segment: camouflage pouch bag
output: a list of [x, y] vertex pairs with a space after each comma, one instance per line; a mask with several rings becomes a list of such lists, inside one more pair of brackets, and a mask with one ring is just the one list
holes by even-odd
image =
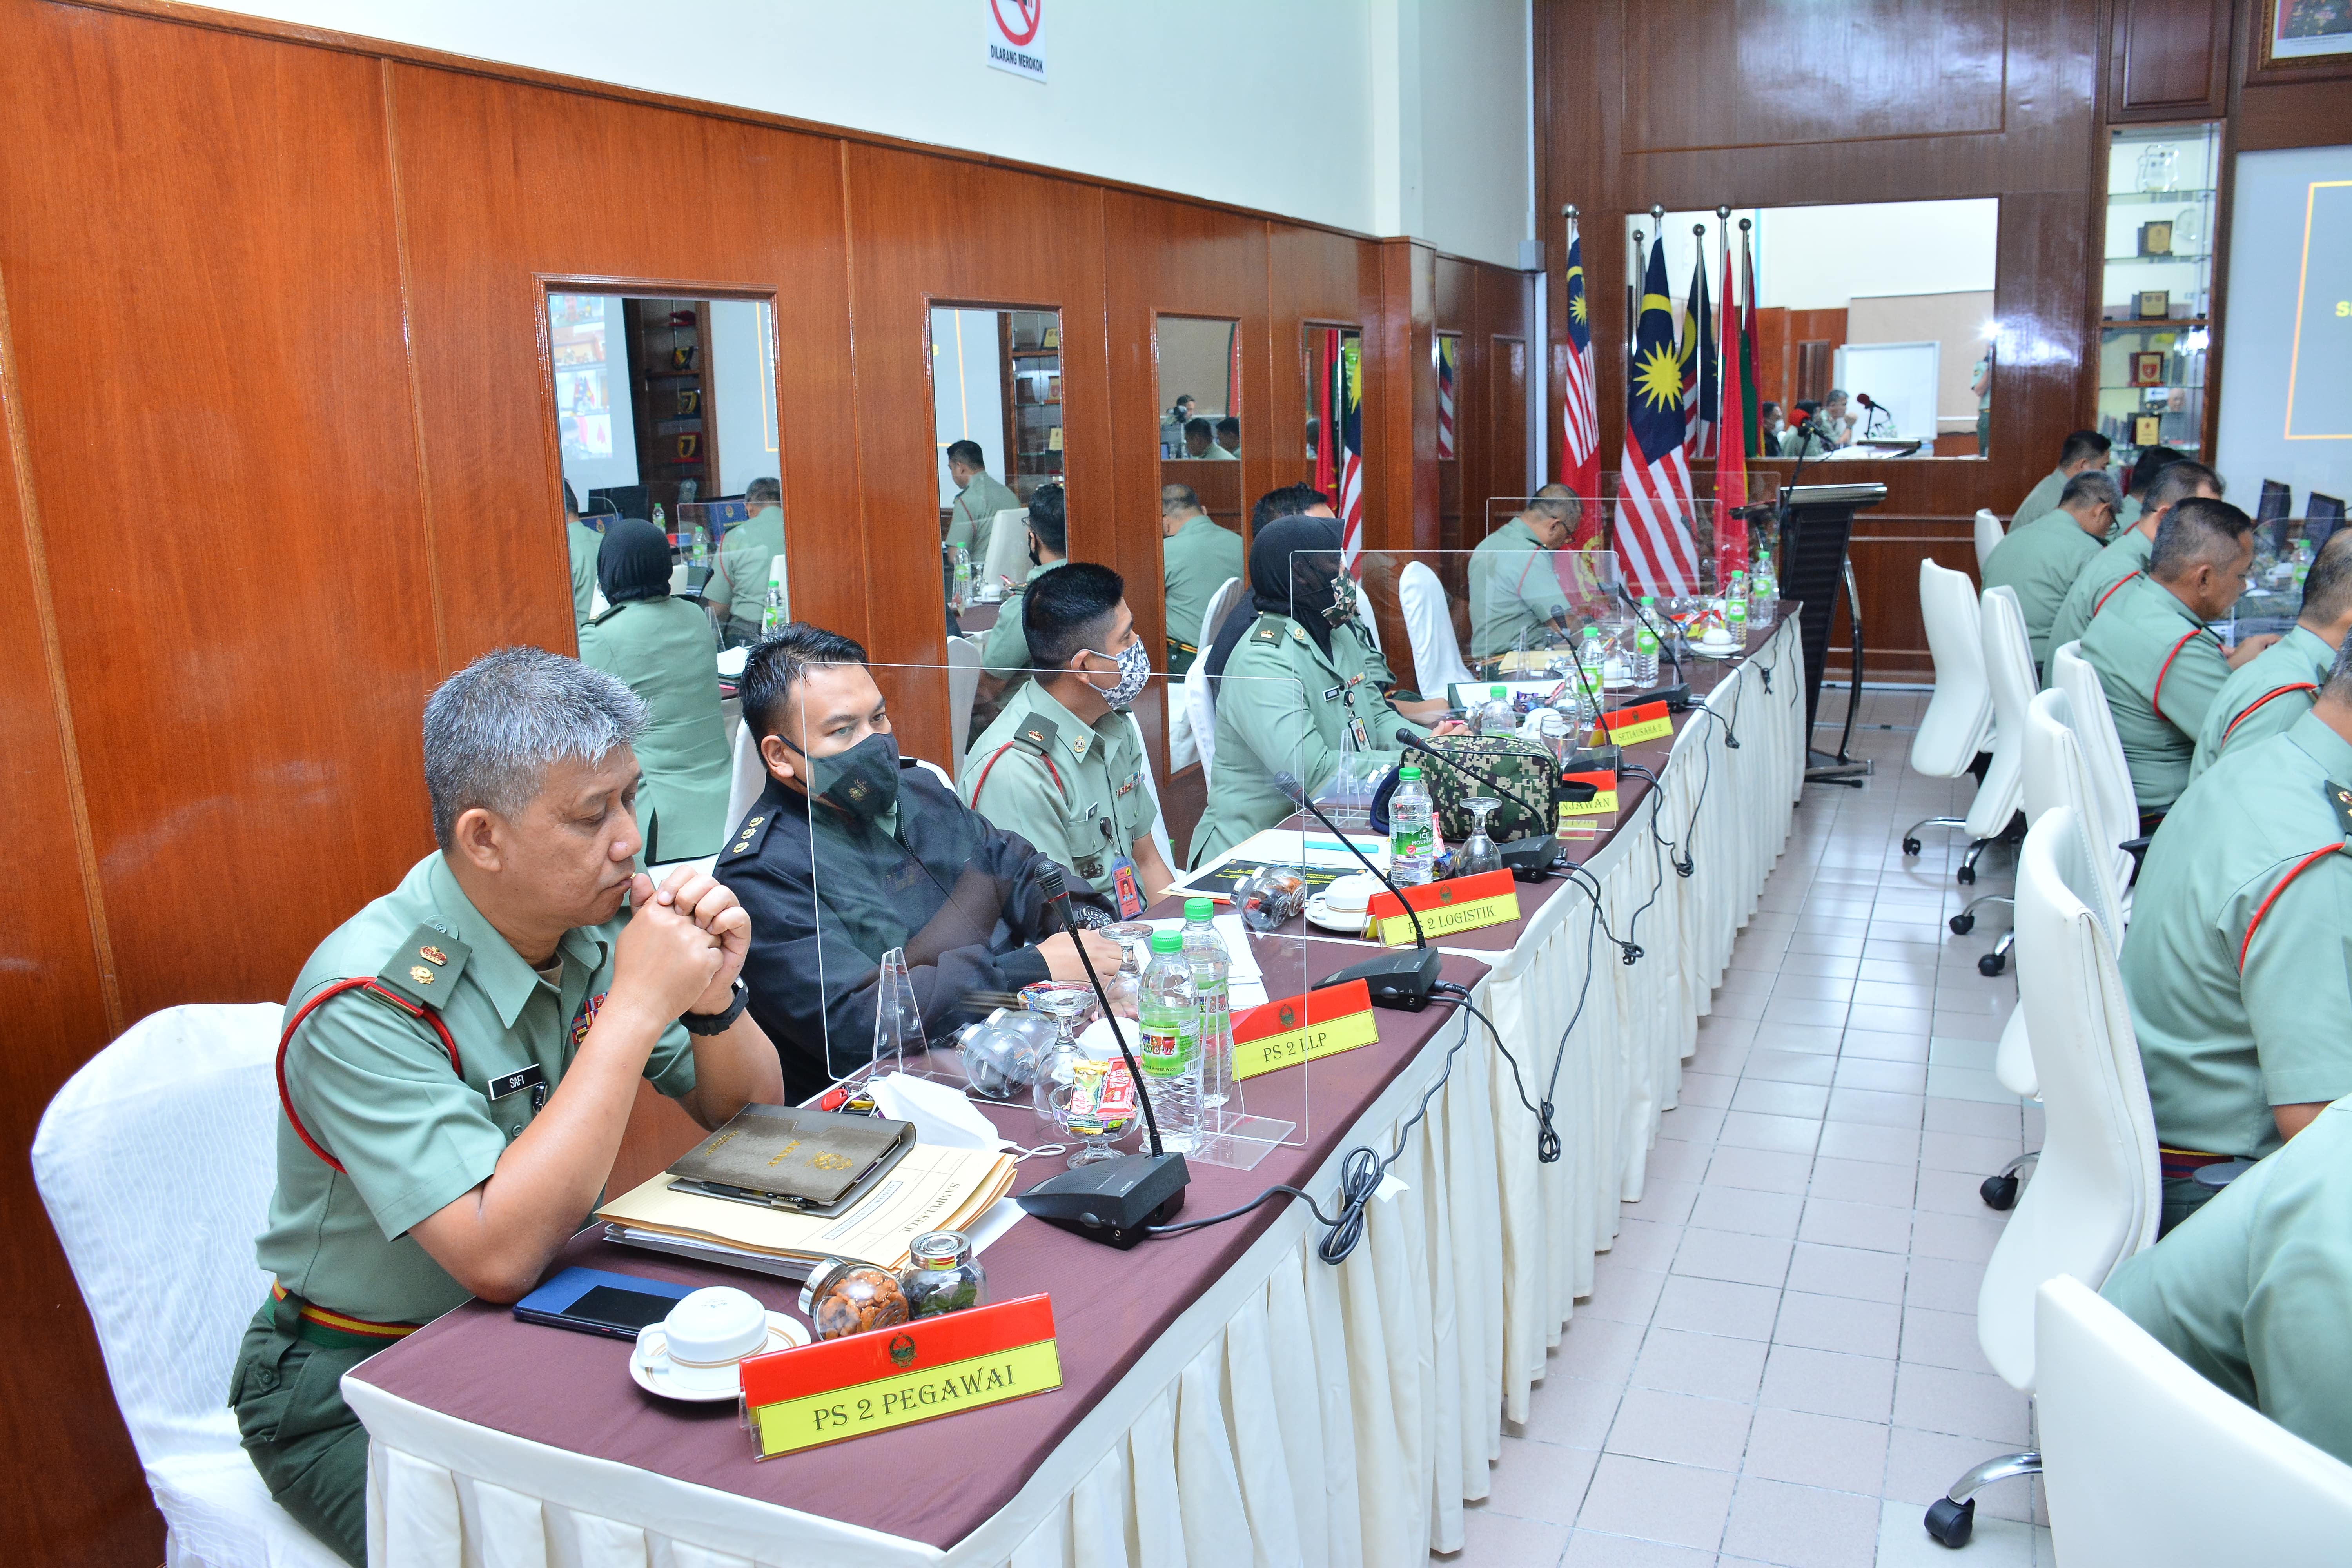
[[[1553, 758], [1543, 745], [1520, 737], [1454, 735], [1426, 742], [1429, 751], [1414, 753], [1431, 794], [1439, 828], [1447, 845], [1458, 845], [1471, 835], [1474, 815], [1460, 806], [1465, 798], [1490, 797], [1502, 803], [1487, 818], [1487, 833], [1497, 845], [1554, 832], [1557, 816]], [[1492, 778], [1482, 778], [1443, 759], [1457, 759]]]

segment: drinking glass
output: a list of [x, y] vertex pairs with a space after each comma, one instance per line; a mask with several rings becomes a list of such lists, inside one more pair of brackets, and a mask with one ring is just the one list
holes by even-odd
[[1463, 809], [1472, 814], [1472, 827], [1469, 837], [1454, 853], [1454, 876], [1465, 877], [1499, 869], [1502, 863], [1498, 847], [1488, 836], [1486, 826], [1489, 816], [1501, 804], [1497, 799], [1487, 797], [1465, 797], [1459, 803]]
[[1105, 988], [1115, 1010], [1127, 1018], [1139, 1017], [1142, 959], [1154, 928], [1147, 921], [1137, 921], [1114, 923], [1100, 928], [1099, 934], [1119, 944], [1122, 951], [1122, 962], [1114, 977], [1105, 982]]
[[1032, 1087], [1033, 1106], [1041, 1121], [1060, 1126], [1053, 1096], [1073, 1080], [1072, 1065], [1078, 1058], [1076, 1020], [1093, 1000], [1089, 987], [1071, 982], [1046, 981], [1024, 987], [1021, 994], [1023, 1005], [1053, 1020], [1056, 1037], [1045, 1053]]

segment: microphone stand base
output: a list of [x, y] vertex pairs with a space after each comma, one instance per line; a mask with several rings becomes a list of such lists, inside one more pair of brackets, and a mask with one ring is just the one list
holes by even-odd
[[1146, 1226], [1168, 1222], [1181, 1210], [1189, 1173], [1183, 1155], [1137, 1153], [1086, 1164], [1044, 1181], [1014, 1200], [1024, 1210], [1050, 1224], [1123, 1250], [1131, 1248], [1146, 1238]]
[[1360, 979], [1366, 982], [1370, 1000], [1374, 1006], [1417, 1012], [1425, 1008], [1439, 977], [1443, 956], [1434, 949], [1414, 948], [1383, 953], [1333, 973], [1315, 984], [1317, 990]]
[[1851, 759], [1809, 749], [1807, 755], [1807, 765], [1803, 777], [1805, 783], [1830, 783], [1861, 789], [1864, 779], [1873, 775], [1874, 764], [1871, 759]]

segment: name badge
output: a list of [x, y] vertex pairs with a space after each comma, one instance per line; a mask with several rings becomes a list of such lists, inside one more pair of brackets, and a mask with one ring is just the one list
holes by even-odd
[[1328, 702], [1338, 700], [1342, 694], [1346, 689], [1344, 684], [1335, 686], [1327, 689], [1323, 694], [1323, 700]]
[[527, 1089], [534, 1090], [533, 1100], [534, 1109], [543, 1105], [548, 1093], [542, 1068], [534, 1063], [515, 1072], [492, 1078], [488, 1080], [488, 1099], [494, 1102]]

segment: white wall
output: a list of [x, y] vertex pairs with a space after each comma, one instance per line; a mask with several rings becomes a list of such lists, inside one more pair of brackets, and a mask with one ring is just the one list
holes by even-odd
[[772, 306], [765, 301], [717, 300], [709, 302], [711, 317], [708, 340], [712, 373], [711, 403], [714, 410], [719, 468], [716, 495], [740, 495], [751, 478], [780, 478], [781, 463], [776, 410]]
[[959, 491], [948, 472], [944, 449], [961, 438], [976, 441], [982, 449], [987, 471], [1010, 487], [1010, 457], [1004, 450], [1003, 369], [999, 349], [999, 313], [991, 310], [934, 309], [931, 312], [935, 427], [935, 457], [941, 507], [950, 506]]
[[[1038, 84], [986, 65], [987, 0], [243, 0], [249, 14], [1017, 159], [1376, 234], [1414, 233], [1448, 250], [1513, 265], [1515, 246], [1497, 251], [1494, 237], [1516, 226], [1526, 179], [1525, 131], [1489, 140], [1506, 112], [1525, 115], [1524, 0], [1196, 0], [1173, 7], [1121, 0], [1057, 0], [1045, 11], [1045, 83]], [[1422, 150], [1408, 158], [1447, 186], [1428, 229], [1384, 222], [1410, 205], [1395, 188], [1401, 157], [1393, 126], [1400, 114], [1421, 130]], [[1434, 104], [1398, 104], [1399, 70], [1441, 96]], [[1373, 121], [1382, 100], [1391, 120], [1389, 156], [1376, 163]], [[1385, 37], [1384, 74], [1375, 75], [1375, 33]], [[1486, 59], [1507, 42], [1511, 58]]]
[[[2252, 510], [2264, 478], [2292, 485], [2295, 515], [2302, 515], [2313, 488], [2339, 498], [2352, 497], [2352, 437], [2285, 439], [2287, 388], [2291, 369], [2300, 369], [2295, 421], [2299, 432], [2352, 431], [2352, 395], [2345, 395], [2342, 368], [2352, 348], [2352, 315], [2337, 318], [2330, 305], [2344, 297], [2345, 248], [2322, 231], [2314, 234], [2305, 274], [2305, 228], [2313, 183], [2352, 180], [2352, 145], [2241, 153], [2235, 159], [2230, 251], [2231, 259], [2221, 345], [2226, 357], [2216, 442], [2216, 464], [2233, 500]], [[2298, 302], [2305, 296], [2301, 352], [2319, 363], [2294, 366]]]

